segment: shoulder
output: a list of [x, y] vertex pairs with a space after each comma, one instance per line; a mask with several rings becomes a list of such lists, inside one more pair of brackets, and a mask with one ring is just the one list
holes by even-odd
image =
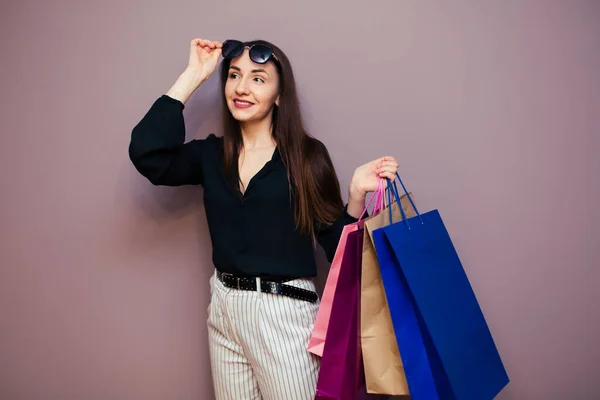
[[204, 139], [196, 139], [195, 142], [197, 142], [204, 147], [208, 148], [212, 150], [218, 150], [222, 149], [223, 145], [223, 137], [219, 136], [217, 136], [213, 133], [211, 133]]
[[306, 137], [303, 150], [305, 166], [317, 181], [325, 185], [329, 185], [338, 180], [337, 179], [333, 162], [326, 145], [318, 139], [311, 137]]
[[211, 144], [215, 146], [223, 146], [223, 137], [221, 136], [216, 136], [213, 132], [206, 137], [206, 142]]
[[303, 149], [304, 153], [308, 159], [312, 161], [323, 160], [330, 163], [330, 156], [327, 148], [324, 143], [317, 139], [311, 136], [307, 136], [304, 141]]
[[190, 144], [203, 158], [221, 155], [223, 147], [223, 138], [215, 135], [214, 133], [210, 133], [206, 138], [202, 139], [194, 139], [190, 141]]

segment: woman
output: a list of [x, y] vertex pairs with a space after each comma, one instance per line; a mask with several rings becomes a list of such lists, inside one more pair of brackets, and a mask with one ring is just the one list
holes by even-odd
[[[195, 38], [191, 43], [189, 65], [166, 94], [160, 96], [133, 130], [129, 150], [130, 157], [137, 170], [154, 184], [173, 186], [192, 184], [203, 184], [205, 208], [212, 243], [215, 272], [210, 281], [211, 295], [208, 322], [211, 363], [216, 399], [313, 399], [315, 392], [320, 359], [306, 350], [319, 304], [312, 278], [316, 276], [314, 245], [319, 242], [331, 262], [344, 225], [357, 221], [365, 205], [365, 194], [376, 189], [378, 177], [393, 179], [398, 166], [393, 157], [383, 157], [360, 166], [355, 170], [349, 188], [349, 204], [343, 205], [338, 180], [328, 152], [322, 143], [304, 131], [291, 64], [285, 54], [277, 47], [265, 41], [242, 42], [229, 40], [222, 43]], [[206, 139], [185, 142], [184, 105], [192, 94], [215, 70], [222, 54], [221, 85], [223, 96], [223, 138], [210, 133]]]

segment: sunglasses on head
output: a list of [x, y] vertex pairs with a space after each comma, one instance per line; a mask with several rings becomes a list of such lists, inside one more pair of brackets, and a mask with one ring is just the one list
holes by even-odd
[[273, 51], [269, 46], [261, 44], [245, 45], [245, 43], [238, 40], [225, 40], [222, 45], [222, 56], [226, 59], [231, 59], [241, 55], [245, 48], [249, 48], [249, 56], [252, 61], [259, 64], [263, 64], [272, 59], [279, 65], [279, 61]]

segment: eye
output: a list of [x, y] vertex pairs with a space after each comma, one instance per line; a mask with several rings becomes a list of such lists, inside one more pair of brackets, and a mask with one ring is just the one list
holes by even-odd
[[255, 81], [260, 83], [264, 83], [265, 82], [263, 78], [257, 76], [257, 77], [254, 78]]
[[232, 72], [231, 74], [230, 72], [229, 78], [232, 79], [236, 79], [238, 76], [238, 74], [234, 72]]

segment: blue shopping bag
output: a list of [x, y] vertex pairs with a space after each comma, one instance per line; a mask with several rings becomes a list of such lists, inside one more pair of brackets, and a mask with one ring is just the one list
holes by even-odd
[[[430, 359], [435, 360], [435, 357], [429, 357], [426, 346], [427, 332], [421, 328], [423, 324], [414, 304], [412, 297], [402, 274], [393, 250], [386, 237], [383, 229], [377, 229], [372, 232], [374, 244], [376, 251], [383, 283], [390, 312], [395, 335], [403, 365], [411, 400], [439, 400], [444, 397], [438, 396], [438, 389], [434, 375], [435, 365], [430, 364]], [[437, 377], [444, 373], [438, 370]], [[442, 388], [440, 392], [449, 392]]]
[[[403, 220], [372, 232], [396, 336], [406, 373], [411, 399], [470, 400], [483, 400], [492, 399], [508, 384], [509, 379], [481, 309], [438, 210], [420, 214], [412, 201], [399, 175], [398, 179], [418, 216], [409, 219], [403, 214]], [[399, 203], [399, 196], [395, 186], [388, 181], [388, 187]]]

